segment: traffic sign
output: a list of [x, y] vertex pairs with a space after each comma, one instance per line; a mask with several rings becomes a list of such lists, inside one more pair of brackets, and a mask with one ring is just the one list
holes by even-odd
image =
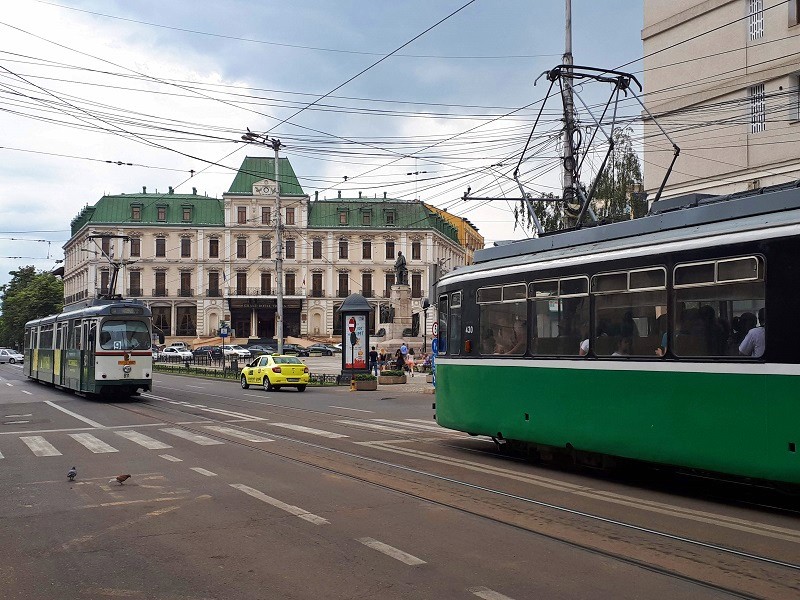
[[431, 349], [433, 354], [436, 355], [438, 352], [438, 340], [439, 339], [435, 338], [431, 341]]
[[432, 335], [434, 336], [438, 336], [438, 322], [434, 321], [432, 325]]
[[356, 332], [355, 331], [356, 327], [356, 323], [355, 318], [351, 316], [349, 319], [348, 324], [348, 329], [351, 334]]
[[219, 336], [223, 338], [228, 336], [228, 328], [226, 327], [221, 327], [219, 330]]

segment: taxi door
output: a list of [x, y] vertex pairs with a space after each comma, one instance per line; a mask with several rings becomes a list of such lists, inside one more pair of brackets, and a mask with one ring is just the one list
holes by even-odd
[[253, 383], [261, 383], [267, 371], [268, 356], [262, 356], [259, 360], [256, 368], [255, 369], [255, 374]]

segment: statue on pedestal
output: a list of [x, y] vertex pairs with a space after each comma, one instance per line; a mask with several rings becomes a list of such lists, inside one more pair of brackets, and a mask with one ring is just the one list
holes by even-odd
[[397, 259], [394, 266], [395, 270], [396, 278], [396, 284], [401, 285], [408, 285], [408, 271], [406, 265], [406, 260], [401, 251], [398, 251]]

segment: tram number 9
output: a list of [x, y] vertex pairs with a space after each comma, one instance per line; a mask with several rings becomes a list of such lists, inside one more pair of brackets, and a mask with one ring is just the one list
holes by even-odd
[[465, 328], [465, 333], [470, 334], [474, 333], [474, 329], [472, 325], [467, 325]]

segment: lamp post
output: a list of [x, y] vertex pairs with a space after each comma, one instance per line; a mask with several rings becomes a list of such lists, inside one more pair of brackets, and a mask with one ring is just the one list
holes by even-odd
[[283, 269], [283, 228], [281, 212], [280, 180], [279, 175], [279, 150], [282, 145], [279, 139], [259, 135], [252, 132], [248, 129], [247, 133], [241, 136], [243, 140], [253, 143], [259, 143], [270, 146], [274, 151], [274, 169], [276, 185], [276, 220], [275, 224], [276, 234], [276, 334], [278, 355], [283, 354]]

